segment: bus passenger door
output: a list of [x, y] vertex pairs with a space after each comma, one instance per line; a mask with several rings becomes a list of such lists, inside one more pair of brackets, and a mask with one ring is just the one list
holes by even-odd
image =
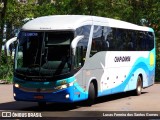
[[74, 68], [77, 72], [75, 76], [76, 80], [76, 84], [77, 83], [74, 90], [74, 101], [77, 101], [86, 99], [85, 91], [86, 89], [84, 84], [85, 82], [85, 80], [83, 76], [83, 68], [85, 60], [86, 55], [87, 47], [83, 42], [84, 40], [82, 36], [82, 39], [78, 41], [76, 47], [74, 51]]

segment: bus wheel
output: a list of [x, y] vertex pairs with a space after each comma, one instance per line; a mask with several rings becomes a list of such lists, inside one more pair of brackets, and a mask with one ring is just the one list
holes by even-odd
[[44, 108], [46, 106], [46, 102], [38, 102], [38, 106], [42, 108]]
[[134, 94], [138, 96], [141, 95], [142, 89], [142, 80], [140, 76], [138, 76], [136, 89], [134, 92]]
[[90, 106], [94, 104], [96, 93], [95, 92], [95, 88], [93, 82], [91, 82], [89, 87], [88, 96], [87, 105]]

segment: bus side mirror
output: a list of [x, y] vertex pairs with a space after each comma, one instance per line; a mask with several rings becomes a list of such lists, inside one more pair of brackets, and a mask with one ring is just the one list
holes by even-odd
[[5, 47], [7, 54], [7, 56], [9, 56], [11, 55], [10, 52], [13, 52], [11, 51], [16, 48], [11, 47], [12, 43], [13, 45], [14, 43], [17, 39], [17, 37], [14, 37], [10, 39], [6, 42]]
[[74, 56], [76, 53], [76, 49], [78, 42], [84, 38], [84, 36], [82, 35], [80, 36], [78, 36], [74, 39], [73, 40], [71, 44], [72, 49], [73, 53]]

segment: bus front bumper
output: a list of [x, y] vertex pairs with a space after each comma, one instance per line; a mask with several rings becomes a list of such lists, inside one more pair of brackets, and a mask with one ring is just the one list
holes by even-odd
[[59, 90], [55, 92], [42, 93], [40, 92], [28, 92], [18, 89], [20, 88], [13, 87], [14, 91], [14, 99], [17, 101], [26, 101], [41, 102], [64, 102], [62, 103], [69, 102], [74, 102], [74, 96], [72, 90], [73, 92], [73, 86], [71, 87], [69, 87], [65, 89]]

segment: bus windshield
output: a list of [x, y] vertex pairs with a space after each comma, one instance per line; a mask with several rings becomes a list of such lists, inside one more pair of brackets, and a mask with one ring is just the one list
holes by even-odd
[[18, 74], [28, 76], [51, 76], [64, 74], [70, 72], [71, 68], [71, 57], [70, 44], [74, 37], [74, 33], [72, 32], [57, 32], [33, 32], [21, 31], [18, 38], [19, 41], [18, 46], [15, 62], [15, 72]]

